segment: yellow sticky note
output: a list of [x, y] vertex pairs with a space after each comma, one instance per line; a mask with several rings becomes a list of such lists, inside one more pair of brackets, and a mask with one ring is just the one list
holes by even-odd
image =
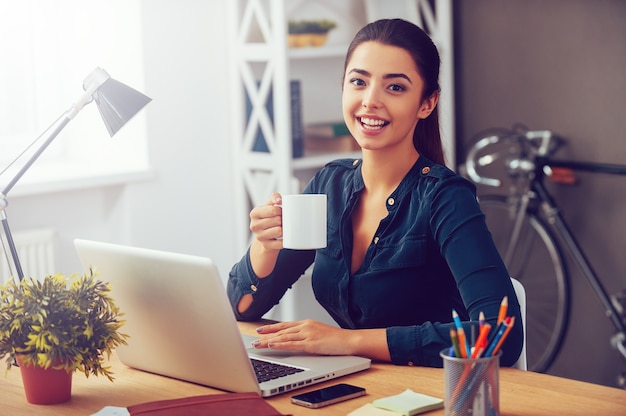
[[349, 413], [347, 416], [400, 416], [400, 414], [392, 411], [379, 408], [375, 407], [373, 404], [369, 403], [360, 407]]
[[443, 399], [438, 398], [415, 392], [409, 389], [397, 395], [387, 397], [375, 400], [372, 404], [378, 408], [392, 411], [405, 416], [411, 416], [428, 411], [441, 408], [443, 407]]

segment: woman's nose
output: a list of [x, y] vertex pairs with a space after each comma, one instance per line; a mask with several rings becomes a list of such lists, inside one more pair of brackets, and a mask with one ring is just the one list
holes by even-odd
[[364, 92], [362, 103], [363, 107], [368, 108], [379, 108], [381, 105], [380, 95], [375, 88], [370, 88]]

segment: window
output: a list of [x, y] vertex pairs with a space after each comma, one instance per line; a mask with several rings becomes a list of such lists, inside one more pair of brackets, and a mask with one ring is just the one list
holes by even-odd
[[[140, 0], [64, 0], [51, 2], [44, 0], [20, 0], [0, 3], [0, 100], [0, 170], [2, 170], [65, 112], [82, 95], [82, 81], [97, 67], [103, 68], [115, 79], [149, 95], [143, 87], [143, 62], [141, 12]], [[110, 139], [95, 104], [88, 104], [66, 127], [19, 182], [19, 187], [23, 183], [39, 183], [147, 170], [148, 166], [145, 111], [141, 112]], [[18, 169], [22, 167], [31, 151], [18, 161], [13, 168], [0, 177], [0, 190], [6, 185]], [[41, 140], [30, 149], [37, 150]]]

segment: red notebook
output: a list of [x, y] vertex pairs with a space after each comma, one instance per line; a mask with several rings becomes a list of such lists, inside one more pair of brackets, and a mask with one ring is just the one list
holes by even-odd
[[268, 403], [256, 393], [225, 393], [221, 394], [195, 396], [168, 400], [156, 401], [129, 406], [128, 410], [131, 416], [141, 415], [152, 416], [171, 416], [183, 414], [187, 416], [205, 416], [244, 415], [267, 416], [287, 416], [278, 412]]

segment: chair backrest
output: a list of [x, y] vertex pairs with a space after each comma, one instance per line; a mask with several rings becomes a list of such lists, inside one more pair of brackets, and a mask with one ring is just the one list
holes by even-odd
[[523, 347], [520, 356], [517, 362], [512, 366], [522, 370], [527, 370], [526, 342], [526, 295], [525, 290], [523, 286], [519, 281], [514, 278], [511, 278], [513, 285], [520, 307], [520, 311], [522, 319], [523, 329]]

